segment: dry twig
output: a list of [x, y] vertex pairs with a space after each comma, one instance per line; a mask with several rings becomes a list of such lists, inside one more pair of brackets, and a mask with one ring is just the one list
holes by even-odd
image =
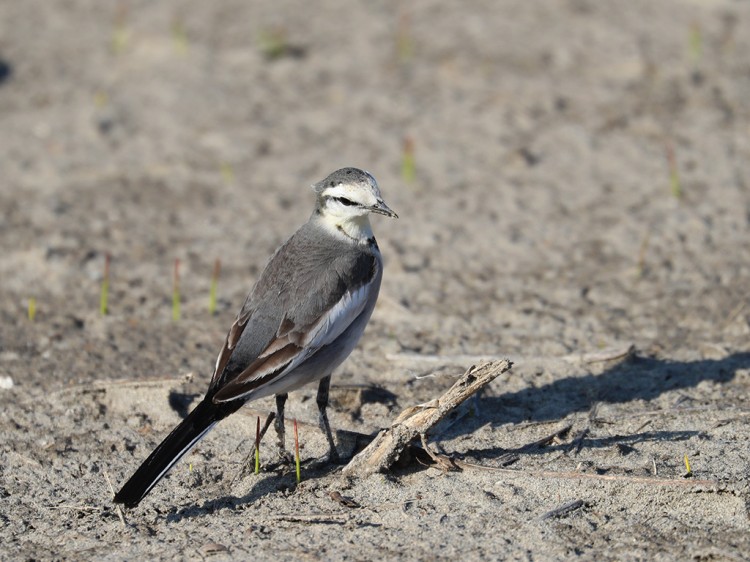
[[423, 449], [436, 465], [442, 470], [446, 472], [460, 470], [451, 457], [433, 451], [426, 441], [426, 436], [423, 432], [420, 436], [422, 447]]
[[267, 519], [271, 521], [280, 521], [294, 523], [317, 524], [347, 524], [349, 517], [335, 514], [316, 514], [308, 515], [286, 514], [279, 514], [281, 515], [272, 516]]
[[[116, 495], [110, 479], [107, 471], [105, 470], [103, 473], [104, 477], [111, 492], [113, 500]], [[115, 504], [115, 508], [121, 523], [125, 526], [127, 525], [124, 516], [123, 512], [119, 504]]]
[[584, 501], [579, 499], [567, 503], [554, 509], [549, 511], [542, 516], [541, 515], [541, 520], [545, 520], [553, 518], [557, 518], [567, 514], [578, 509], [584, 505]]
[[509, 370], [512, 364], [508, 359], [487, 363], [479, 367], [472, 367], [441, 397], [424, 404], [409, 408], [400, 414], [389, 428], [380, 432], [373, 442], [355, 457], [343, 470], [344, 474], [362, 476], [387, 470], [415, 437], [425, 434], [455, 408], [501, 374]]

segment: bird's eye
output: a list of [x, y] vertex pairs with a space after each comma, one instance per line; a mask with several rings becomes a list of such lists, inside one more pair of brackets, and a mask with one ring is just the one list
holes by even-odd
[[344, 197], [336, 197], [335, 200], [344, 205], [349, 206], [355, 206], [358, 204]]

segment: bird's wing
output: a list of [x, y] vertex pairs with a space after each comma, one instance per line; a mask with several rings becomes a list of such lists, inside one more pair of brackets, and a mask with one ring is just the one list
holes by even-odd
[[[213, 402], [218, 403], [239, 399], [256, 389], [289, 373], [321, 348], [334, 342], [366, 308], [372, 286], [372, 280], [344, 293], [340, 299], [308, 325], [298, 326], [286, 317], [282, 321], [275, 336], [260, 354], [242, 371], [235, 377], [225, 383], [213, 396]], [[248, 318], [239, 316], [231, 328], [224, 347], [218, 359], [214, 380], [224, 370], [248, 322]]]
[[247, 325], [252, 313], [251, 309], [247, 308], [247, 301], [240, 313], [231, 326], [216, 362], [215, 368], [210, 385], [212, 387], [217, 384], [229, 361], [235, 348]]

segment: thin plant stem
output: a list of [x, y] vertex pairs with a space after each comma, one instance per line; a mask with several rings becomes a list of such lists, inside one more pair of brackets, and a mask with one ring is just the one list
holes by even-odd
[[407, 136], [403, 142], [402, 169], [402, 178], [407, 183], [414, 183], [416, 176], [416, 167], [414, 151], [414, 140], [410, 137]]
[[260, 442], [260, 416], [258, 416], [257, 419], [256, 431], [255, 450], [255, 474], [259, 474], [260, 468], [260, 454], [259, 450]]
[[299, 448], [298, 425], [296, 418], [293, 424], [294, 431], [295, 447], [295, 458], [296, 476], [297, 484], [301, 482], [300, 456]]

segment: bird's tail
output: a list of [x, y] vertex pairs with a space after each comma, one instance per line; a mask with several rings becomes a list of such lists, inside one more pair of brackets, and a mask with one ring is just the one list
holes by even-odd
[[208, 398], [201, 401], [191, 413], [172, 431], [141, 465], [115, 496], [114, 501], [123, 504], [127, 507], [134, 507], [140, 502], [171, 468], [201, 440], [215, 424], [228, 414]]

